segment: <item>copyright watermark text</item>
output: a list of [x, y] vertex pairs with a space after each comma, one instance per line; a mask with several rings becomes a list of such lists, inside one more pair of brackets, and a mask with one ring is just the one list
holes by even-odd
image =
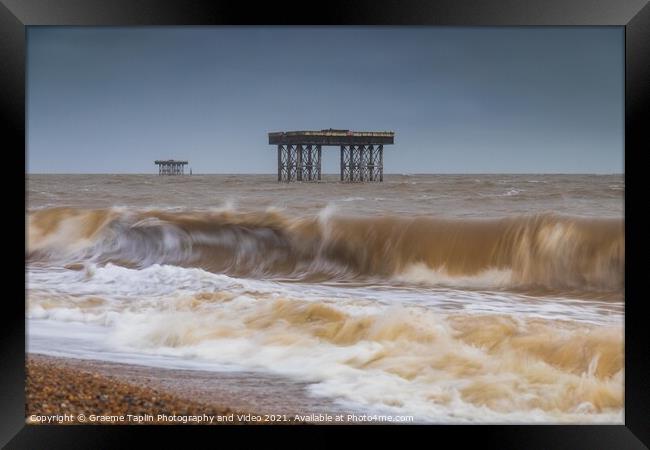
[[283, 414], [266, 414], [262, 415], [248, 414], [237, 414], [232, 413], [221, 415], [210, 415], [206, 414], [190, 415], [160, 414], [132, 414], [110, 415], [86, 414], [63, 414], [51, 415], [31, 414], [26, 419], [28, 424], [57, 424], [74, 423], [97, 424], [134, 424], [157, 423], [184, 424], [252, 423], [289, 422], [326, 423], [369, 423], [373, 422], [412, 423], [414, 420], [413, 416], [399, 416], [368, 414], [297, 414], [293, 415]]

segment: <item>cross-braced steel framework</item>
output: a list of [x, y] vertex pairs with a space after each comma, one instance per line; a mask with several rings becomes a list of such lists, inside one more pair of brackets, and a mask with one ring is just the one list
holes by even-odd
[[341, 164], [340, 173], [341, 181], [354, 182], [362, 182], [371, 181], [383, 182], [383, 145], [378, 145], [342, 145], [340, 148], [340, 158]]
[[278, 171], [278, 182], [307, 181], [321, 181], [321, 174], [322, 146], [340, 147], [340, 179], [344, 182], [383, 182], [383, 153], [384, 145], [394, 144], [395, 133], [391, 131], [354, 131], [330, 128], [317, 131], [286, 131], [269, 133], [269, 144], [277, 145]]
[[188, 161], [166, 160], [156, 160], [155, 163], [158, 167], [159, 171], [159, 175], [184, 175], [184, 166], [188, 164]]
[[321, 162], [322, 150], [321, 145], [281, 144], [278, 147], [278, 181], [321, 181]]

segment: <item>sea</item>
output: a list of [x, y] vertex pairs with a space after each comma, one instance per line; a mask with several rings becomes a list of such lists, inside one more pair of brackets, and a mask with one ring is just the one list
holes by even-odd
[[377, 414], [411, 416], [418, 423], [623, 423], [624, 375], [624, 175], [475, 174], [459, 175], [387, 174], [383, 183], [341, 183], [336, 175], [325, 175], [320, 183], [277, 183], [277, 175], [28, 175], [26, 182], [26, 286], [27, 352], [56, 356], [218, 372], [255, 371], [306, 384], [309, 396], [337, 403], [337, 407]]

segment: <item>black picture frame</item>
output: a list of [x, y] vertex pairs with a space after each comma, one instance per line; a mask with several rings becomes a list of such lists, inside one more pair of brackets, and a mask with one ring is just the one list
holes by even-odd
[[[5, 131], [3, 144], [6, 171], [2, 178], [8, 214], [4, 220], [12, 225], [5, 233], [6, 241], [11, 244], [5, 251], [4, 278], [13, 289], [4, 298], [0, 341], [2, 367], [0, 383], [0, 401], [3, 419], [0, 423], [0, 444], [9, 448], [116, 448], [140, 433], [155, 431], [158, 437], [185, 439], [188, 432], [224, 432], [222, 427], [164, 427], [30, 426], [25, 424], [24, 412], [25, 356], [25, 312], [24, 308], [25, 274], [18, 266], [21, 243], [17, 237], [25, 234], [25, 204], [15, 192], [24, 173], [27, 149], [25, 131], [26, 26], [47, 25], [97, 26], [224, 25], [395, 25], [480, 26], [620, 26], [625, 28], [625, 195], [626, 269], [625, 298], [625, 425], [615, 426], [590, 425], [570, 426], [553, 425], [453, 426], [435, 426], [369, 427], [375, 437], [401, 439], [416, 428], [427, 433], [435, 433], [436, 442], [449, 442], [460, 446], [469, 439], [478, 439], [482, 446], [490, 445], [502, 448], [614, 448], [635, 449], [650, 445], [650, 367], [648, 355], [649, 344], [644, 306], [648, 301], [642, 285], [646, 229], [643, 217], [644, 166], [641, 158], [650, 141], [647, 115], [650, 86], [650, 8], [647, 0], [450, 0], [438, 1], [416, 0], [401, 1], [393, 0], [331, 1], [320, 3], [273, 1], [251, 5], [243, 1], [120, 0], [0, 0], [0, 111]], [[282, 427], [284, 434], [305, 434], [305, 444], [334, 434], [340, 427]], [[277, 427], [256, 427], [254, 433], [246, 427], [229, 428], [240, 439], [264, 437]]]

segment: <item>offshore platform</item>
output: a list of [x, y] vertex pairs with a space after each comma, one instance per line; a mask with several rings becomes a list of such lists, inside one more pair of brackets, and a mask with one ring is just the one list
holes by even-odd
[[184, 168], [188, 163], [188, 161], [172, 160], [157, 160], [153, 162], [158, 166], [158, 174], [162, 176], [163, 175], [184, 175]]
[[300, 131], [272, 132], [268, 134], [270, 145], [277, 145], [278, 159], [277, 173], [279, 182], [306, 181], [321, 181], [321, 171], [322, 147], [328, 146], [340, 147], [340, 180], [344, 182], [383, 182], [383, 151], [384, 145], [394, 144], [394, 131], [355, 131], [335, 129], [329, 129], [317, 131]]

